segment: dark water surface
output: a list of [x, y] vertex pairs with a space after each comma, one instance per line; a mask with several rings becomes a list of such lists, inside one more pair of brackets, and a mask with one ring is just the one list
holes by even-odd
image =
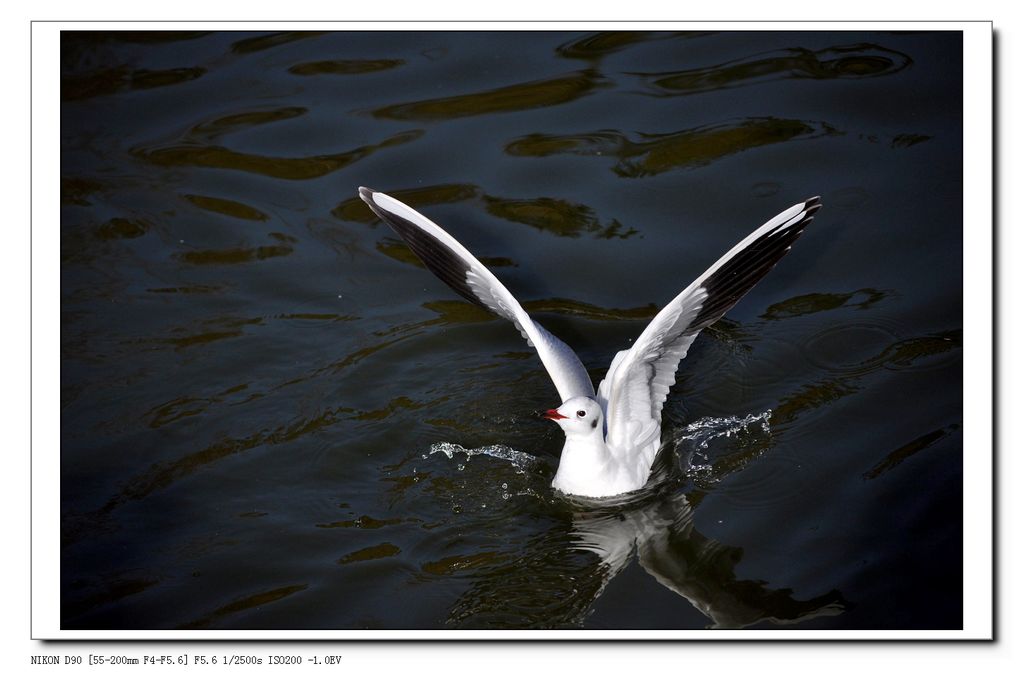
[[[61, 603], [64, 629], [667, 628], [960, 629], [962, 616], [962, 237], [962, 189], [961, 41], [959, 33], [174, 33], [65, 33], [62, 42]], [[575, 348], [596, 381], [660, 308], [750, 230], [799, 200], [819, 194], [825, 207], [789, 256], [734, 309], [693, 344], [665, 407], [665, 449], [648, 488], [612, 503], [582, 504], [549, 489], [562, 443], [560, 431], [535, 415], [560, 401], [542, 366], [511, 325], [466, 303], [432, 276], [355, 195], [360, 184], [392, 193], [442, 224], [485, 261], [541, 323]]]

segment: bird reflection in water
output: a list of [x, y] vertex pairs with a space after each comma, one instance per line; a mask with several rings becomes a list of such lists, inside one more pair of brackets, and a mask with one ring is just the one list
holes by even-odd
[[808, 600], [796, 600], [789, 589], [774, 589], [759, 581], [739, 579], [734, 571], [743, 554], [743, 549], [722, 544], [701, 534], [695, 527], [693, 508], [682, 491], [664, 498], [656, 498], [640, 506], [617, 512], [610, 509], [580, 512], [574, 519], [576, 546], [596, 553], [607, 568], [605, 580], [610, 580], [625, 568], [635, 553], [638, 562], [657, 582], [684, 598], [711, 620], [709, 628], [735, 629], [747, 627], [763, 621], [786, 625], [823, 616], [840, 614], [847, 606], [836, 590]]
[[[770, 588], [765, 581], [738, 578], [735, 571], [743, 556], [743, 548], [723, 544], [696, 529], [694, 508], [727, 476], [742, 469], [769, 450], [772, 434], [768, 426], [771, 411], [756, 417], [718, 419], [678, 430], [661, 451], [647, 486], [637, 492], [606, 499], [585, 500], [556, 494], [555, 503], [569, 505], [571, 516], [548, 532], [530, 537], [511, 554], [478, 554], [473, 560], [463, 555], [462, 562], [476, 564], [465, 574], [470, 583], [449, 612], [445, 625], [460, 628], [552, 628], [601, 627], [594, 614], [604, 589], [631, 564], [635, 555], [638, 564], [661, 585], [681, 596], [708, 619], [707, 628], [737, 629], [758, 625], [789, 626], [812, 619], [842, 614], [849, 606], [837, 589], [802, 601], [788, 588]], [[544, 473], [530, 470], [522, 452], [517, 464], [526, 474], [527, 481]], [[717, 439], [730, 443], [720, 455], [706, 445]], [[485, 455], [491, 448], [480, 448], [476, 458], [501, 463]]]

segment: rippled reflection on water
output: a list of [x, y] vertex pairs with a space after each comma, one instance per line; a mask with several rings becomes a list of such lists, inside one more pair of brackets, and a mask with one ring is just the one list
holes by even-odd
[[[962, 352], [960, 43], [958, 33], [610, 32], [595, 33], [64, 32], [61, 59], [61, 594], [63, 627], [70, 629], [545, 628], [959, 628], [961, 619]], [[666, 301], [753, 227], [793, 202], [820, 193], [825, 208], [791, 254], [725, 318], [702, 334], [683, 363], [665, 410], [664, 448], [649, 486], [626, 497], [587, 503], [551, 491], [561, 435], [535, 415], [558, 401], [543, 368], [510, 325], [453, 296], [357, 198], [359, 184], [386, 190], [451, 230], [520, 297], [527, 311], [577, 350], [595, 382]]]
[[[461, 532], [524, 513], [538, 505], [572, 523], [566, 535], [531, 536], [514, 551], [497, 549], [472, 553], [459, 550], [422, 566], [425, 575], [457, 577], [469, 587], [452, 607], [445, 624], [462, 627], [582, 626], [610, 581], [634, 561], [663, 586], [682, 597], [706, 617], [708, 628], [739, 628], [766, 621], [781, 625], [842, 613], [848, 605], [836, 590], [805, 600], [794, 598], [790, 589], [767, 588], [763, 582], [741, 579], [734, 573], [744, 551], [707, 538], [694, 527], [693, 506], [726, 475], [765, 452], [770, 438], [769, 412], [756, 416], [702, 419], [679, 430], [667, 444], [646, 490], [606, 500], [572, 500], [550, 490], [550, 470], [532, 455], [499, 444], [472, 449], [451, 443], [435, 443], [428, 452], [387, 472], [395, 503], [405, 505], [409, 496], [418, 507], [439, 503], [450, 507], [451, 514], [465, 516]], [[369, 560], [401, 552], [396, 546], [373, 545], [344, 556], [340, 561]], [[720, 459], [710, 448], [720, 438], [734, 438], [742, 444]], [[382, 526], [397, 521], [362, 518], [334, 526]], [[580, 560], [576, 548], [594, 554], [599, 560]]]

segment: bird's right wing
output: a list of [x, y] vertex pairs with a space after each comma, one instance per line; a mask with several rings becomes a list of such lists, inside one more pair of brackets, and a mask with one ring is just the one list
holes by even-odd
[[584, 367], [571, 348], [532, 319], [501, 282], [462, 245], [440, 227], [418, 212], [388, 195], [360, 186], [359, 195], [373, 212], [398, 233], [429, 270], [467, 300], [513, 322], [530, 346], [534, 347], [553, 382], [562, 401], [579, 396], [594, 397], [593, 385]]
[[719, 319], [765, 276], [788, 251], [821, 206], [819, 198], [814, 197], [787, 209], [753, 232], [730, 250], [659, 312], [630, 349], [617, 354], [599, 388], [598, 400], [605, 410], [608, 442], [613, 452], [633, 451], [660, 434], [662, 407], [675, 378], [678, 365], [699, 332]]

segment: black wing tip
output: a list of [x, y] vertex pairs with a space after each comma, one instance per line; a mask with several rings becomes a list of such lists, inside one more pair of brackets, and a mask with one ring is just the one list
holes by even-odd
[[769, 273], [788, 252], [821, 207], [820, 197], [816, 196], [795, 205], [787, 213], [800, 206], [798, 214], [773, 228], [766, 231], [731, 258], [700, 283], [708, 295], [694, 320], [690, 323], [684, 333], [693, 333], [713, 324], [725, 314], [765, 276]]
[[380, 219], [388, 223], [388, 217], [391, 213], [377, 202], [374, 198], [375, 194], [380, 193], [373, 189], [361, 185], [358, 189], [360, 199], [364, 201], [374, 214]]
[[485, 309], [491, 310], [478, 296], [469, 285], [466, 276], [474, 268], [449, 246], [421, 225], [382, 206], [374, 198], [375, 190], [360, 186], [358, 190], [360, 197], [379, 218], [393, 229], [430, 271], [465, 299]]

